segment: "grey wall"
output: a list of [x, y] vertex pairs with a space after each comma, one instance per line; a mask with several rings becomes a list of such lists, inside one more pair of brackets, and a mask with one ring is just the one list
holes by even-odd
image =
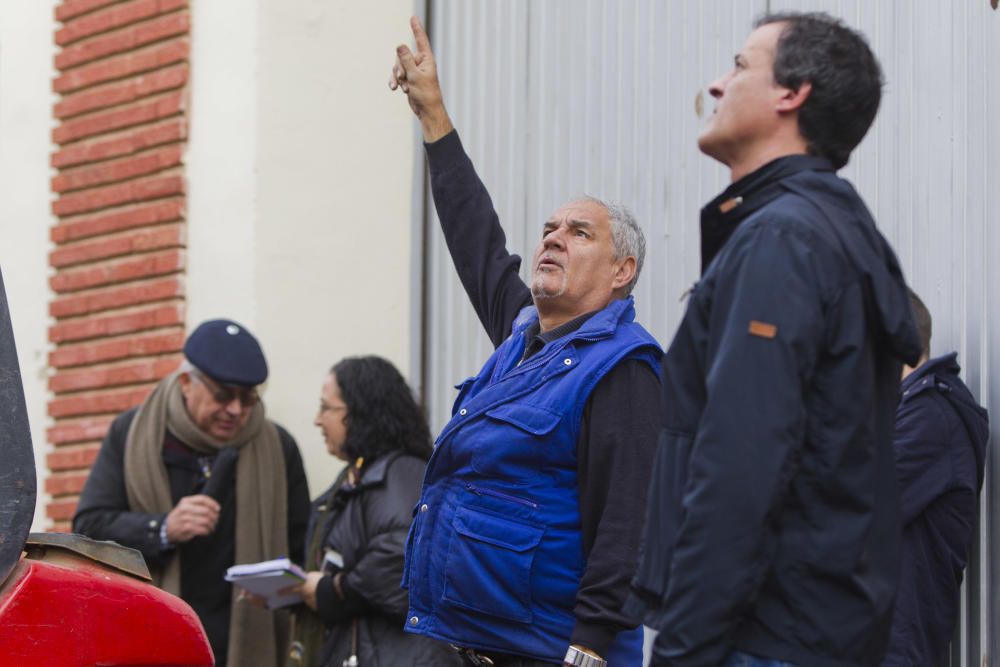
[[[994, 415], [1000, 415], [1000, 377], [988, 371], [1000, 368], [1000, 268], [991, 260], [1000, 256], [1000, 235], [990, 193], [1000, 161], [1000, 13], [990, 9], [989, 0], [770, 0], [616, 0], [505, 0], [430, 0], [429, 17], [446, 103], [469, 151], [493, 197], [513, 251], [529, 258], [547, 215], [565, 200], [582, 193], [622, 200], [635, 210], [649, 239], [648, 261], [636, 293], [639, 319], [666, 345], [685, 307], [679, 298], [698, 274], [698, 210], [727, 184], [726, 172], [697, 151], [695, 140], [701, 122], [695, 114], [695, 98], [701, 92], [707, 114], [713, 106], [704, 86], [728, 68], [757, 14], [767, 9], [821, 9], [842, 17], [866, 33], [884, 66], [887, 85], [879, 118], [843, 174], [855, 183], [898, 252], [909, 280], [926, 301], [935, 319], [934, 354], [958, 349], [968, 385]], [[460, 288], [429, 205], [424, 271], [425, 289], [424, 387], [436, 429], [447, 420], [456, 382], [475, 372], [492, 350]], [[988, 472], [975, 555], [968, 574], [954, 664], [979, 665], [987, 653], [1000, 653], [1000, 632], [990, 632], [991, 620], [1000, 618], [1000, 586], [995, 582], [1000, 553], [1000, 485]], [[990, 472], [1000, 471], [996, 448], [990, 450]]]

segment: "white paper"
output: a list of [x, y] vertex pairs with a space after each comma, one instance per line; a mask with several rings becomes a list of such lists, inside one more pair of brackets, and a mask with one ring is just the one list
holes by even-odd
[[274, 609], [302, 602], [302, 596], [298, 594], [279, 595], [278, 591], [298, 584], [305, 580], [305, 572], [286, 557], [257, 563], [238, 565], [229, 568], [225, 576], [226, 580], [250, 592], [265, 598], [269, 609]]

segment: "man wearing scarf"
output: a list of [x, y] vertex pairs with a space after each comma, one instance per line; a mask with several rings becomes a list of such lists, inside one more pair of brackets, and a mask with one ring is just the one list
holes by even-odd
[[287, 617], [242, 601], [223, 577], [227, 568], [236, 563], [251, 563], [284, 556], [301, 561], [310, 499], [300, 454], [292, 435], [268, 420], [255, 388], [267, 379], [267, 365], [258, 341], [242, 325], [228, 320], [213, 320], [202, 323], [185, 342], [183, 367], [161, 381], [143, 403], [119, 416], [111, 425], [81, 496], [73, 523], [74, 531], [99, 540], [111, 540], [142, 552], [157, 586], [182, 597], [196, 611], [204, 626], [219, 665], [277, 665], [287, 634]]

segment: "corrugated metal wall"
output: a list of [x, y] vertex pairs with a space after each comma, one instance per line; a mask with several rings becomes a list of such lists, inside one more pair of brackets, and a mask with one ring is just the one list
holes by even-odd
[[[908, 277], [935, 317], [934, 354], [958, 349], [970, 389], [1000, 418], [1000, 264], [1000, 233], [989, 226], [1000, 222], [990, 202], [1000, 160], [1000, 17], [987, 0], [702, 0], [537, 0], [430, 0], [431, 33], [448, 108], [496, 204], [512, 250], [529, 259], [548, 213], [581, 192], [623, 201], [636, 211], [649, 241], [648, 260], [636, 292], [639, 320], [667, 344], [685, 306], [678, 299], [698, 274], [698, 210], [727, 184], [727, 172], [697, 151], [696, 95], [702, 94], [706, 113], [713, 107], [704, 86], [728, 68], [757, 14], [769, 9], [826, 10], [866, 32], [883, 64], [887, 81], [883, 107], [873, 129], [843, 173], [857, 185], [900, 256]], [[461, 290], [430, 207], [425, 270], [424, 386], [435, 429], [446, 422], [456, 382], [476, 371], [492, 350]], [[986, 654], [1000, 655], [1000, 632], [989, 631], [1000, 615], [1000, 547], [1000, 453], [993, 447], [982, 504], [981, 527], [963, 598], [963, 612], [953, 664], [986, 665]]]

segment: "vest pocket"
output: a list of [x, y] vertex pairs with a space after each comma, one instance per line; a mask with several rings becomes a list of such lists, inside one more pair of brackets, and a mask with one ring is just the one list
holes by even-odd
[[492, 419], [510, 424], [532, 435], [541, 437], [546, 435], [555, 429], [561, 419], [561, 415], [555, 412], [523, 403], [511, 403], [498, 406], [487, 411], [486, 416]]
[[544, 527], [517, 522], [466, 507], [458, 507], [452, 522], [454, 533], [447, 556], [443, 600], [454, 605], [500, 618], [525, 623], [532, 621], [530, 574], [536, 549], [545, 531]]

